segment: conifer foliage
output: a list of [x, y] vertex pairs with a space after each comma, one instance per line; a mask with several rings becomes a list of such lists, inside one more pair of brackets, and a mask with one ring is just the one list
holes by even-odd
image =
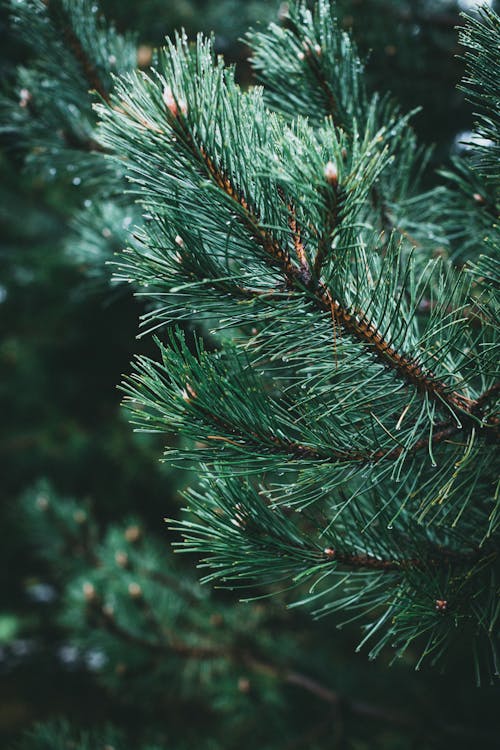
[[[475, 260], [460, 269], [438, 251], [433, 224], [422, 222], [412, 234], [406, 228], [416, 204], [422, 212], [432, 199], [417, 186], [421, 154], [407, 120], [388, 99], [365, 91], [362, 67], [351, 39], [337, 28], [331, 4], [322, 0], [311, 13], [302, 3], [291, 8], [288, 25], [249, 35], [255, 67], [264, 85], [242, 92], [208, 40], [199, 38], [194, 47], [181, 34], [162, 51], [152, 71], [125, 75], [116, 84], [111, 106], [100, 105], [102, 143], [126, 163], [128, 179], [151, 220], [140, 239], [142, 244], [120, 260], [120, 275], [138, 286], [154, 302], [144, 321], [149, 330], [189, 320], [211, 336], [208, 343], [198, 336], [191, 343], [179, 328], [161, 345], [161, 363], [139, 358], [125, 388], [134, 423], [141, 429], [185, 435], [183, 447], [166, 451], [169, 460], [203, 465], [201, 485], [189, 491], [187, 515], [176, 527], [184, 534], [182, 549], [202, 555], [207, 578], [232, 586], [278, 582], [302, 586], [299, 598], [318, 614], [333, 613], [338, 623], [359, 619], [372, 657], [388, 644], [400, 657], [410, 645], [419, 649], [418, 661], [441, 662], [450, 646], [466, 647], [478, 673], [494, 674], [498, 611], [498, 437], [497, 298], [494, 272], [495, 217], [490, 213], [487, 236], [475, 237]], [[479, 132], [499, 139], [495, 94], [481, 84], [485, 69], [469, 62], [468, 90], [480, 107]], [[486, 11], [462, 33], [462, 43], [488, 57], [498, 38], [498, 17]], [[478, 176], [495, 181], [492, 152], [483, 146], [476, 159]]]
[[[180, 32], [157, 53], [149, 70], [136, 70], [132, 43], [99, 23], [86, 0], [73, 3], [32, 1], [13, 5], [21, 23], [37, 18], [36, 35], [46, 45], [45, 68], [21, 72], [16, 127], [32, 147], [32, 162], [84, 164], [97, 189], [82, 218], [84, 245], [91, 248], [104, 218], [120, 234], [138, 218], [115, 261], [115, 280], [130, 283], [145, 302], [144, 333], [157, 332], [159, 359], [138, 358], [122, 389], [135, 427], [168, 435], [167, 461], [198, 470], [199, 478], [187, 492], [184, 516], [170, 521], [180, 551], [197, 554], [206, 581], [245, 591], [244, 597], [285, 588], [292, 602], [341, 626], [356, 621], [371, 658], [389, 650], [419, 667], [423, 662], [445, 666], [450, 652], [462, 653], [480, 683], [497, 677], [500, 517], [498, 476], [499, 206], [499, 16], [486, 8], [459, 31], [468, 69], [462, 85], [476, 108], [477, 131], [466, 160], [445, 171], [442, 186], [426, 192], [420, 182], [429, 152], [418, 144], [409, 120], [387, 93], [373, 94], [365, 87], [364, 70], [352, 38], [338, 27], [332, 2], [292, 3], [282, 24], [247, 35], [258, 84], [245, 91], [205, 37], [192, 43]], [[138, 664], [170, 617], [182, 616], [189, 595], [203, 605], [203, 595], [195, 585], [180, 592], [150, 579], [152, 609], [145, 608], [149, 593], [130, 576], [129, 563], [145, 571], [149, 562], [134, 550], [122, 551], [124, 530], [102, 543], [101, 553], [117, 563], [129, 594], [121, 609], [151, 632], [138, 647]], [[99, 587], [109, 583], [96, 564], [93, 581], [77, 582], [79, 601], [117, 635], [113, 611], [101, 606]], [[59, 81], [62, 58], [73, 49], [73, 65], [64, 66], [64, 95], [47, 93], [44, 80]], [[49, 31], [62, 15], [70, 15], [70, 35], [63, 45]], [[241, 626], [233, 609], [228, 644]], [[81, 108], [71, 103], [72, 90], [86, 103]], [[89, 109], [88, 87], [96, 92], [94, 110]], [[172, 663], [157, 665], [159, 681]], [[95, 256], [103, 265], [109, 246]], [[228, 669], [226, 657], [212, 668]]]

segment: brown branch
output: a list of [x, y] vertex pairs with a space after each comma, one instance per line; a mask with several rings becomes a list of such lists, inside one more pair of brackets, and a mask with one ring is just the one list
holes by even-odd
[[97, 594], [94, 599], [89, 602], [91, 612], [96, 616], [98, 620], [105, 628], [108, 632], [126, 642], [156, 653], [164, 653], [167, 645], [157, 641], [152, 641], [142, 636], [127, 629], [119, 624], [111, 610], [103, 606]]
[[312, 288], [306, 274], [292, 262], [288, 249], [282, 248], [275, 237], [260, 225], [259, 217], [251, 209], [247, 201], [235, 188], [229, 178], [218, 170], [203, 148], [199, 150], [209, 173], [220, 188], [242, 208], [242, 217], [251, 233], [265, 251], [269, 259], [282, 269], [289, 286], [305, 287], [314, 296], [317, 306], [332, 315], [345, 331], [372, 348], [373, 353], [385, 364], [395, 371], [418, 390], [436, 400], [447, 403], [453, 410], [473, 414], [474, 401], [452, 390], [430, 371], [424, 371], [417, 362], [398, 352], [380, 333], [377, 328], [365, 315], [363, 311], [354, 309], [350, 311], [331, 295], [330, 291], [320, 282]]
[[[301, 229], [297, 221], [296, 212], [295, 208], [290, 201], [287, 206], [289, 214], [288, 223], [292, 238], [295, 253], [299, 263], [304, 282], [307, 286], [311, 281], [311, 273], [307, 256], [301, 235]], [[280, 194], [284, 200], [281, 190]]]
[[203, 147], [197, 148], [185, 127], [183, 131], [188, 143], [195, 152], [200, 155], [209, 174], [217, 185], [223, 190], [225, 194], [238, 204], [241, 210], [243, 220], [251, 235], [266, 253], [267, 260], [283, 270], [289, 282], [302, 274], [293, 262], [287, 248], [283, 248], [267, 229], [262, 228], [259, 217], [251, 208], [242, 194], [236, 190], [229, 178], [218, 169]]
[[[440, 403], [445, 403], [455, 415], [458, 410], [467, 421], [467, 426], [475, 425], [476, 405], [475, 401], [453, 390], [430, 370], [424, 370], [417, 361], [399, 352], [382, 335], [375, 324], [360, 309], [349, 309], [333, 296], [328, 288], [321, 281], [309, 280], [302, 269], [292, 261], [288, 248], [282, 246], [269, 230], [261, 226], [260, 218], [244, 196], [233, 184], [231, 180], [215, 163], [203, 146], [198, 146], [188, 128], [186, 119], [176, 106], [170, 108], [171, 122], [191, 153], [202, 162], [208, 174], [216, 184], [239, 208], [240, 219], [252, 237], [263, 248], [268, 262], [282, 271], [288, 287], [307, 291], [318, 307], [333, 316], [334, 320], [348, 333], [371, 348], [374, 355], [385, 365], [396, 372], [401, 378], [412, 385], [421, 393]], [[142, 123], [145, 127], [161, 133], [147, 123]]]
[[336, 320], [344, 330], [363, 343], [368, 344], [377, 358], [400, 375], [405, 380], [412, 385], [421, 393], [425, 393], [434, 400], [445, 403], [455, 411], [464, 412], [472, 416], [475, 402], [460, 393], [450, 390], [446, 383], [440, 380], [429, 370], [424, 371], [417, 362], [404, 354], [399, 353], [380, 333], [377, 327], [366, 317], [364, 312], [358, 309], [348, 310], [337, 300], [333, 298], [330, 292], [321, 282], [315, 291], [315, 295], [321, 308], [333, 314]]
[[68, 14], [61, 3], [57, 3], [57, 9], [54, 9], [54, 4], [53, 0], [44, 0], [49, 13], [52, 9], [55, 22], [61, 22], [63, 35], [75, 58], [79, 64], [83, 74], [89, 84], [89, 88], [95, 90], [105, 102], [110, 103], [110, 98], [109, 93], [103, 83], [96, 68], [89, 58], [80, 40], [74, 31]]
[[[353, 462], [370, 464], [384, 460], [395, 461], [404, 453], [411, 455], [429, 446], [429, 439], [425, 437], [417, 441], [412, 445], [407, 447], [399, 445], [388, 450], [380, 449], [376, 451], [368, 452], [329, 449], [327, 453], [322, 453], [312, 447], [278, 437], [272, 434], [261, 435], [249, 430], [245, 431], [225, 421], [208, 410], [203, 409], [205, 416], [211, 420], [219, 427], [234, 437], [230, 438], [220, 435], [208, 435], [207, 439], [229, 443], [238, 447], [245, 447], [252, 443], [260, 447], [265, 443], [269, 453], [283, 452], [298, 460], [310, 460], [333, 463], [342, 463]], [[441, 443], [452, 437], [458, 430], [456, 423], [444, 423], [444, 427], [433, 433], [431, 442], [433, 446]]]
[[[299, 671], [264, 661], [260, 657], [234, 646], [200, 645], [190, 645], [171, 635], [161, 626], [159, 632], [163, 639], [159, 641], [152, 641], [127, 629], [118, 622], [112, 609], [106, 607], [91, 585], [86, 595], [89, 613], [111, 634], [124, 641], [155, 655], [153, 667], [162, 659], [173, 653], [183, 659], [209, 660], [216, 659], [225, 659], [234, 666], [245, 667], [252, 671], [282, 683], [297, 687], [319, 700], [332, 706], [337, 710], [346, 712], [374, 720], [403, 726], [418, 725], [415, 720], [405, 715], [367, 702], [349, 699], [309, 675]], [[355, 559], [364, 566], [374, 567], [375, 558], [360, 555], [351, 557], [351, 562]], [[386, 570], [391, 569], [388, 561], [377, 561], [378, 566]], [[440, 728], [447, 732], [455, 732], [457, 728], [444, 725]], [[457, 554], [443, 549], [443, 555], [453, 556]], [[337, 559], [342, 562], [341, 555], [337, 553]]]
[[321, 51], [317, 52], [311, 46], [310, 42], [303, 38], [301, 30], [289, 16], [286, 19], [286, 25], [292, 32], [296, 38], [302, 45], [304, 58], [303, 58], [312, 74], [316, 80], [326, 103], [326, 108], [333, 118], [337, 126], [343, 127], [343, 123], [341, 123], [339, 107], [334, 92], [323, 74], [321, 69], [320, 58]]
[[[268, 453], [284, 453], [298, 460], [309, 460], [332, 463], [377, 463], [381, 461], [397, 461], [404, 453], [411, 455], [429, 447], [429, 441], [434, 447], [452, 438], [460, 430], [455, 421], [442, 422], [436, 425], [432, 435], [421, 438], [410, 446], [398, 445], [392, 448], [365, 452], [359, 451], [330, 449], [323, 453], [310, 446], [269, 433], [263, 434], [232, 424], [199, 403], [195, 406], [210, 421], [217, 427], [232, 436], [214, 434], [205, 436], [207, 440], [224, 442], [240, 448], [253, 446], [261, 447], [264, 443]], [[197, 394], [191, 389], [189, 397], [185, 399], [187, 403], [195, 403]], [[498, 433], [498, 419], [491, 419], [489, 425]]]
[[474, 410], [480, 412], [488, 401], [491, 399], [498, 398], [500, 395], [500, 382], [497, 382], [492, 386], [480, 395], [476, 400], [474, 406]]
[[313, 266], [315, 279], [319, 280], [321, 276], [321, 272], [329, 250], [331, 246], [332, 236], [333, 232], [337, 225], [338, 219], [338, 205], [339, 201], [338, 188], [337, 184], [328, 185], [328, 191], [325, 197], [329, 205], [326, 213], [325, 222], [325, 230], [318, 238], [318, 246]]
[[[250, 669], [269, 676], [299, 688], [312, 695], [335, 709], [335, 714], [343, 712], [375, 721], [398, 726], [422, 730], [422, 721], [421, 717], [415, 717], [374, 704], [359, 700], [351, 699], [340, 693], [331, 689], [309, 675], [293, 670], [281, 670], [273, 666], [247, 656], [246, 663]], [[468, 733], [466, 729], [462, 727], [440, 722], [436, 725], [432, 725], [426, 732], [430, 732], [435, 740], [436, 729], [445, 734], [461, 736]], [[475, 733], [470, 733], [470, 737], [476, 737]]]
[[323, 554], [327, 559], [345, 566], [351, 569], [363, 569], [387, 572], [395, 572], [407, 569], [425, 571], [430, 567], [435, 568], [440, 568], [444, 565], [472, 563], [480, 559], [481, 550], [477, 549], [467, 552], [459, 552], [436, 546], [428, 556], [420, 558], [387, 559], [366, 554], [357, 554], [347, 553], [331, 548], [325, 548]]
[[106, 630], [120, 639], [149, 651], [166, 654], [172, 651], [183, 658], [202, 660], [220, 658], [225, 658], [236, 665], [242, 665], [257, 673], [287, 684], [294, 685], [309, 693], [320, 700], [335, 706], [340, 706], [355, 714], [364, 715], [376, 720], [400, 724], [406, 724], [406, 719], [401, 715], [395, 714], [377, 706], [358, 701], [351, 701], [308, 675], [294, 670], [284, 669], [272, 664], [266, 663], [250, 654], [237, 649], [208, 646], [191, 646], [179, 641], [173, 644], [157, 642], [152, 642], [126, 629], [119, 624], [111, 611], [101, 607], [97, 597], [91, 604]]

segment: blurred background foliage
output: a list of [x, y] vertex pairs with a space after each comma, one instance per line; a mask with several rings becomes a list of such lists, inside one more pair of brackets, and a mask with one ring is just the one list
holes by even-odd
[[[134, 435], [120, 406], [121, 397], [117, 387], [134, 353], [154, 353], [150, 339], [136, 339], [141, 305], [130, 293], [97, 282], [66, 251], [72, 217], [88, 196], [87, 188], [23, 173], [23, 155], [12, 136], [6, 136], [0, 162], [0, 407], [2, 416], [0, 439], [2, 543], [0, 549], [2, 603], [0, 614], [0, 745], [15, 739], [32, 721], [65, 714], [82, 722], [120, 720], [139, 729], [142, 714], [132, 717], [124, 704], [112, 705], [108, 694], [96, 685], [92, 669], [64, 650], [64, 633], [54, 620], [58, 590], [44, 587], [51, 571], [40, 561], [30, 537], [29, 524], [16, 499], [41, 477], [46, 477], [58, 493], [89, 499], [101, 529], [133, 513], [167, 545], [163, 516], [175, 516], [180, 503], [178, 490], [187, 479], [158, 463], [161, 447], [156, 438]], [[338, 0], [338, 14], [344, 28], [351, 29], [368, 63], [369, 83], [374, 89], [390, 90], [406, 109], [423, 107], [413, 123], [423, 142], [436, 144], [434, 162], [426, 177], [430, 185], [437, 180], [432, 168], [446, 161], [472, 123], [472, 111], [456, 87], [463, 72], [455, 27], [460, 21], [459, 13], [475, 3], [432, 0]], [[490, 719], [495, 695], [487, 688], [478, 693], [470, 686], [460, 687], [460, 665], [446, 678], [386, 670], [382, 662], [373, 665], [351, 655], [352, 637], [333, 633], [327, 620], [318, 625], [290, 613], [285, 627], [298, 634], [306, 655], [314, 642], [324, 644], [323, 660], [336, 666], [335, 684], [364, 699], [383, 698], [388, 706], [417, 704], [430, 717], [426, 740], [412, 747], [439, 747], [432, 742], [432, 722], [444, 718], [452, 725], [465, 721], [481, 731]], [[151, 47], [182, 25], [191, 37], [198, 31], [214, 31], [217, 47], [227, 60], [237, 62], [241, 82], [252, 82], [245, 45], [240, 40], [249, 25], [266, 24], [285, 10], [270, 0], [145, 0], [140, 3], [117, 0], [103, 0], [105, 16], [115, 20], [118, 29], [136, 31], [141, 55], [147, 60]], [[4, 90], [17, 63], [29, 64], [29, 53], [10, 32], [7, 4], [0, 5], [1, 63]], [[407, 728], [390, 729], [378, 722], [376, 738], [362, 735], [355, 747], [405, 747]], [[203, 714], [207, 707], [194, 704], [170, 706], [170, 721], [193, 725], [193, 711]], [[297, 696], [290, 696], [290, 704], [314, 713], [318, 708]], [[455, 746], [466, 747], [471, 738], [454, 734]], [[39, 740], [26, 740], [25, 748], [50, 747]], [[293, 710], [281, 707], [286, 722], [291, 722]], [[183, 560], [184, 569], [191, 570], [194, 562]]]

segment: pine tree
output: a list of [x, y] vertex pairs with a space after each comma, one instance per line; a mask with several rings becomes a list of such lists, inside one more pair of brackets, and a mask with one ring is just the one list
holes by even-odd
[[[418, 220], [433, 197], [419, 192], [418, 168], [423, 158], [407, 119], [388, 98], [368, 94], [363, 84], [363, 68], [351, 39], [336, 28], [330, 5], [320, 1], [313, 14], [302, 5], [292, 8], [288, 25], [250, 35], [254, 64], [264, 86], [243, 93], [234, 82], [234, 73], [214, 57], [211, 43], [199, 38], [195, 49], [180, 35], [163, 51], [150, 75], [130, 74], [118, 80], [111, 106], [100, 106], [103, 144], [127, 164], [128, 178], [151, 219], [140, 236], [143, 248], [131, 249], [121, 262], [121, 276], [143, 288], [154, 304], [144, 320], [148, 330], [189, 319], [211, 330], [208, 345], [196, 336], [190, 343], [179, 329], [160, 345], [162, 363], [140, 358], [125, 386], [133, 420], [140, 429], [185, 435], [186, 445], [167, 451], [168, 460], [202, 464], [201, 486], [188, 492], [188, 517], [175, 527], [184, 533], [183, 549], [202, 555], [209, 579], [238, 586], [254, 583], [309, 586], [299, 599], [322, 615], [336, 612], [337, 623], [361, 619], [372, 657], [389, 645], [400, 658], [410, 646], [420, 651], [415, 663], [440, 663], [452, 646], [468, 653], [478, 676], [496, 674], [498, 580], [497, 402], [498, 388], [495, 271], [496, 213], [484, 211], [489, 234], [474, 237], [475, 260], [461, 270], [435, 252], [434, 225]], [[470, 50], [468, 88], [481, 109], [478, 130], [485, 137], [498, 139], [496, 75], [483, 88], [480, 76], [498, 62], [493, 53], [499, 18], [490, 10], [461, 34]], [[477, 148], [474, 167], [487, 188], [498, 189], [497, 161], [490, 146]]]
[[[419, 145], [410, 121], [389, 96], [368, 92], [365, 71], [352, 38], [338, 27], [331, 3], [320, 0], [312, 12], [304, 3], [292, 4], [282, 24], [247, 35], [259, 86], [243, 90], [207, 38], [193, 44], [181, 33], [154, 57], [151, 69], [136, 71], [134, 45], [98, 20], [86, 2], [31, 2], [15, 9], [43, 51], [36, 66], [22, 72], [14, 129], [33, 150], [33, 164], [65, 170], [70, 163], [95, 191], [75, 223], [79, 257], [94, 256], [97, 276], [115, 249], [115, 282], [130, 282], [147, 306], [143, 333], [158, 332], [159, 360], [139, 357], [123, 386], [132, 420], [138, 429], [171, 436], [165, 460], [200, 473], [186, 494], [185, 516], [169, 523], [183, 538], [176, 549], [197, 554], [207, 582], [276, 597], [278, 613], [284, 602], [325, 618], [316, 628], [361, 624], [360, 648], [368, 644], [370, 658], [389, 652], [414, 666], [454, 664], [458, 656], [483, 685], [497, 677], [498, 619], [498, 256], [498, 15], [486, 8], [459, 32], [468, 68], [463, 85], [477, 112], [476, 136], [465, 156], [443, 172], [445, 183], [426, 192], [421, 179], [431, 152]], [[150, 673], [146, 654], [159, 643], [185, 666], [182, 649], [203, 649], [211, 622], [205, 593], [187, 581], [177, 592], [174, 573], [155, 548], [121, 550], [129, 527], [114, 529], [104, 542], [89, 530], [88, 579], [81, 579], [82, 559], [64, 571], [68, 593], [64, 626], [80, 634], [87, 649], [95, 640], [114, 666], [127, 640], [137, 696], [145, 687], [139, 673], [146, 669], [151, 696], [156, 683], [206, 670], [203, 659], [187, 670], [161, 658]], [[251, 610], [232, 605], [224, 609], [224, 655], [210, 654], [206, 667], [209, 702], [234, 706], [234, 664], [265, 675], [258, 695], [272, 706], [284, 700], [279, 684], [293, 682], [334, 705], [342, 700], [312, 676], [293, 670], [294, 637], [285, 638], [279, 654], [267, 634], [287, 627], [279, 618], [256, 624], [251, 646], [272, 659], [263, 663], [235, 644]], [[311, 727], [292, 728], [290, 711], [260, 743], [273, 748], [286, 731], [307, 733]], [[65, 743], [72, 730], [62, 726], [42, 729], [34, 743]], [[194, 595], [204, 619], [179, 620]], [[78, 525], [79, 510], [64, 502], [62, 513]], [[213, 675], [231, 675], [212, 696]], [[119, 681], [104, 669], [109, 689], [119, 691]], [[91, 110], [90, 85], [100, 102]], [[57, 23], [70, 34], [62, 44]], [[65, 558], [57, 543], [53, 561]], [[95, 740], [81, 736], [82, 749]]]

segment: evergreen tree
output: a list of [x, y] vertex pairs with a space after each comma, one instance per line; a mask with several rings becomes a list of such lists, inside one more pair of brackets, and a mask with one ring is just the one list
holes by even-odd
[[[201, 487], [189, 491], [189, 515], [179, 527], [186, 538], [182, 548], [202, 555], [210, 579], [237, 586], [253, 583], [310, 586], [302, 600], [320, 614], [338, 613], [337, 622], [361, 620], [372, 657], [388, 644], [400, 658], [410, 646], [419, 652], [416, 662], [440, 663], [451, 646], [467, 651], [478, 676], [496, 674], [498, 581], [497, 402], [498, 388], [495, 269], [496, 214], [488, 214], [490, 233], [475, 237], [476, 260], [462, 270], [435, 254], [435, 229], [421, 218], [433, 197], [418, 192], [418, 168], [423, 158], [407, 119], [388, 98], [366, 93], [362, 66], [351, 38], [337, 30], [330, 5], [321, 1], [311, 13], [303, 4], [293, 8], [286, 29], [272, 24], [268, 31], [250, 35], [254, 65], [265, 87], [242, 92], [235, 83], [233, 71], [214, 58], [211, 42], [199, 38], [195, 49], [180, 35], [161, 53], [152, 75], [131, 74], [118, 81], [111, 106], [101, 106], [103, 144], [127, 164], [128, 177], [150, 219], [140, 236], [143, 248], [131, 248], [121, 263], [122, 276], [140, 286], [155, 303], [144, 321], [149, 329], [190, 319], [211, 329], [210, 345], [175, 332], [161, 348], [162, 363], [140, 358], [125, 385], [133, 420], [140, 429], [184, 434], [187, 444], [167, 452], [170, 460], [204, 465]], [[498, 139], [497, 91], [480, 83], [486, 57], [491, 74], [499, 17], [486, 11], [461, 34], [470, 53], [468, 86], [480, 108], [479, 134]], [[490, 145], [479, 147], [473, 166], [487, 188], [498, 189], [498, 162]]]
[[[115, 282], [130, 282], [147, 305], [144, 332], [160, 331], [159, 360], [140, 356], [123, 386], [133, 421], [140, 430], [174, 436], [165, 456], [173, 465], [197, 469], [201, 477], [187, 492], [184, 519], [169, 522], [183, 537], [177, 548], [200, 556], [209, 580], [237, 590], [247, 585], [278, 600], [264, 609], [220, 601], [223, 626], [214, 643], [209, 594], [179, 577], [150, 539], [137, 549], [129, 526], [113, 529], [103, 541], [79, 508], [37, 495], [38, 512], [57, 506], [51, 528], [40, 528], [67, 592], [62, 625], [80, 638], [83, 650], [106, 660], [101, 675], [107, 690], [119, 692], [121, 658], [128, 643], [125, 672], [131, 675], [129, 699], [164, 700], [163, 684], [170, 683], [170, 697], [202, 689], [206, 704], [236, 711], [239, 724], [228, 722], [206, 747], [240, 746], [260, 732], [259, 747], [282, 747], [297, 733], [300, 747], [321, 747], [332, 719], [311, 721], [286, 708], [290, 682], [336, 709], [389, 721], [388, 712], [340, 695], [296, 663], [328, 659], [331, 642], [295, 644], [293, 630], [304, 615], [284, 616], [284, 602], [326, 617], [311, 633], [359, 622], [371, 658], [387, 651], [419, 668], [424, 662], [453, 668], [458, 656], [483, 685], [497, 677], [498, 619], [498, 221], [498, 15], [486, 8], [460, 31], [468, 68], [463, 84], [477, 111], [477, 133], [464, 157], [443, 173], [446, 183], [426, 192], [420, 182], [430, 153], [420, 147], [407, 115], [387, 95], [370, 94], [354, 41], [338, 27], [330, 2], [291, 5], [282, 23], [247, 35], [259, 86], [244, 91], [206, 38], [192, 45], [182, 33], [156, 54], [148, 71], [135, 71], [135, 45], [99, 20], [87, 2], [33, 2], [14, 7], [41, 52], [37, 64], [20, 73], [19, 102], [10, 126], [33, 150], [33, 164], [64, 170], [93, 187], [94, 196], [74, 223], [80, 257], [95, 257], [94, 271], [101, 277], [104, 259], [127, 243], [115, 262]], [[66, 742], [73, 730], [61, 725], [43, 729], [25, 742]], [[172, 731], [159, 742], [191, 743], [189, 735]], [[438, 721], [432, 729], [441, 737], [455, 733]], [[397, 715], [392, 723], [414, 730], [408, 717]], [[251, 638], [243, 634], [253, 612], [257, 613]], [[256, 726], [257, 713], [266, 710], [267, 727]], [[79, 552], [66, 566], [59, 565], [69, 550]], [[101, 101], [92, 111], [89, 86]], [[97, 740], [81, 735], [81, 749]]]

